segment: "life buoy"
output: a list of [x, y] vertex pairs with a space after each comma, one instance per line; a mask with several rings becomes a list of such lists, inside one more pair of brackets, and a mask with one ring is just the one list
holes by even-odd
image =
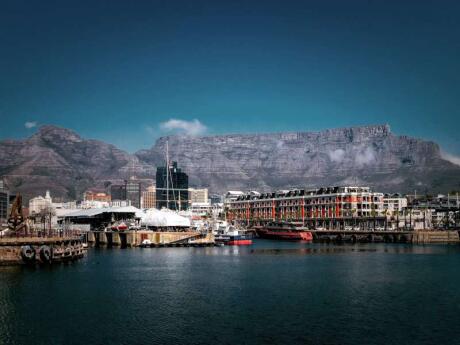
[[44, 245], [40, 247], [40, 251], [39, 252], [41, 261], [45, 263], [51, 262], [52, 258], [52, 251], [50, 247], [46, 245]]
[[36, 254], [35, 250], [32, 246], [28, 245], [26, 245], [21, 247], [21, 256], [24, 261], [29, 262], [33, 262], [35, 259]]

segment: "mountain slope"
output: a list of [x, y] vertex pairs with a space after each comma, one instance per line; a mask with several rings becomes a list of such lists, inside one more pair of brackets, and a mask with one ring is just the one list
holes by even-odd
[[80, 198], [83, 191], [88, 188], [121, 181], [131, 175], [152, 180], [157, 166], [164, 164], [164, 153], [168, 140], [171, 159], [179, 161], [179, 166], [189, 174], [191, 185], [209, 187], [212, 192], [223, 192], [233, 189], [246, 189], [269, 190], [281, 188], [352, 184], [367, 185], [384, 192], [410, 192], [415, 189], [420, 193], [426, 192], [435, 193], [460, 188], [460, 167], [442, 158], [438, 144], [431, 142], [392, 134], [388, 125], [371, 126], [333, 129], [319, 132], [281, 133], [246, 135], [241, 134], [200, 137], [174, 136], [160, 138], [152, 148], [140, 151], [132, 155], [104, 142], [84, 139], [73, 131], [53, 126], [43, 126], [29, 139], [18, 141], [6, 140], [0, 142], [0, 176], [5, 176], [11, 189], [25, 194], [26, 198], [42, 194], [47, 188], [56, 196], [66, 199]]
[[53, 126], [43, 126], [31, 137], [22, 141], [0, 141], [0, 175], [6, 176], [10, 189], [24, 193], [26, 198], [42, 194], [47, 189], [51, 190], [52, 195], [68, 199], [80, 197], [82, 192], [87, 188], [100, 184], [100, 180], [114, 180], [122, 178], [133, 161], [138, 165], [137, 158], [113, 146], [100, 141], [83, 139], [74, 132], [66, 129]]
[[403, 136], [394, 136], [387, 125], [332, 129], [320, 132], [281, 133], [249, 135], [231, 135], [200, 137], [189, 137], [179, 136], [160, 138], [150, 150], [143, 150], [135, 153], [141, 162], [154, 165], [160, 164], [163, 159], [166, 143], [168, 139], [171, 158], [178, 161], [183, 168], [189, 173], [192, 183], [209, 187], [214, 191], [222, 192], [230, 189], [252, 189], [269, 190], [278, 188], [333, 185], [340, 184], [366, 184], [383, 191], [399, 191], [408, 192], [416, 189], [420, 192], [431, 192], [446, 191], [459, 186], [460, 180], [460, 167], [445, 160], [441, 157], [439, 146], [435, 143]]

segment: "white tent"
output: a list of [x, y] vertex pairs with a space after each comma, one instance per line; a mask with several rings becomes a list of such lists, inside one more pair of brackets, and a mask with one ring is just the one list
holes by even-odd
[[175, 212], [170, 210], [164, 209], [160, 210], [156, 209], [147, 209], [144, 213], [141, 219], [141, 225], [153, 227], [190, 227], [191, 224], [190, 219], [181, 216]]

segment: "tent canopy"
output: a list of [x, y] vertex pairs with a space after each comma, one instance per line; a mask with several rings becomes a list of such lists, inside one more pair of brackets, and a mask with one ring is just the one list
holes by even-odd
[[147, 209], [141, 219], [141, 224], [146, 226], [157, 227], [190, 227], [191, 225], [190, 219], [182, 216], [173, 211], [165, 209], [160, 210], [156, 209]]

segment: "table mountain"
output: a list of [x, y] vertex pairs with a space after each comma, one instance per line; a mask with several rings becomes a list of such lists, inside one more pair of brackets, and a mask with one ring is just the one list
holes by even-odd
[[87, 188], [118, 182], [133, 174], [150, 182], [154, 177], [156, 166], [164, 164], [166, 142], [169, 142], [170, 158], [178, 161], [179, 165], [189, 174], [191, 185], [209, 187], [212, 192], [223, 192], [233, 189], [245, 189], [268, 190], [295, 187], [307, 187], [350, 184], [369, 185], [377, 190], [409, 192], [415, 189], [419, 192], [443, 192], [460, 187], [460, 167], [442, 158], [439, 147], [436, 143], [392, 134], [387, 125], [335, 129], [316, 132], [223, 135], [202, 137], [172, 136], [159, 138], [152, 148], [139, 151], [133, 155], [101, 141], [84, 139], [73, 131], [53, 126], [43, 126], [27, 140], [0, 140], [0, 176], [4, 175], [11, 190], [25, 193], [26, 198], [42, 194], [47, 188], [56, 196], [66, 199], [80, 198], [83, 191]]
[[380, 191], [394, 191], [409, 192], [415, 189], [419, 192], [444, 192], [460, 186], [460, 167], [442, 158], [439, 147], [436, 143], [392, 134], [388, 125], [332, 129], [319, 132], [305, 132], [262, 134], [241, 134], [198, 137], [176, 136], [160, 138], [150, 150], [143, 150], [136, 153], [139, 160], [150, 165], [160, 165], [164, 159], [165, 145], [168, 140], [171, 158], [178, 161], [189, 175], [192, 184], [209, 187], [214, 191], [222, 192], [234, 189], [242, 189], [269, 190], [292, 187], [308, 187], [332, 185], [369, 185]]

